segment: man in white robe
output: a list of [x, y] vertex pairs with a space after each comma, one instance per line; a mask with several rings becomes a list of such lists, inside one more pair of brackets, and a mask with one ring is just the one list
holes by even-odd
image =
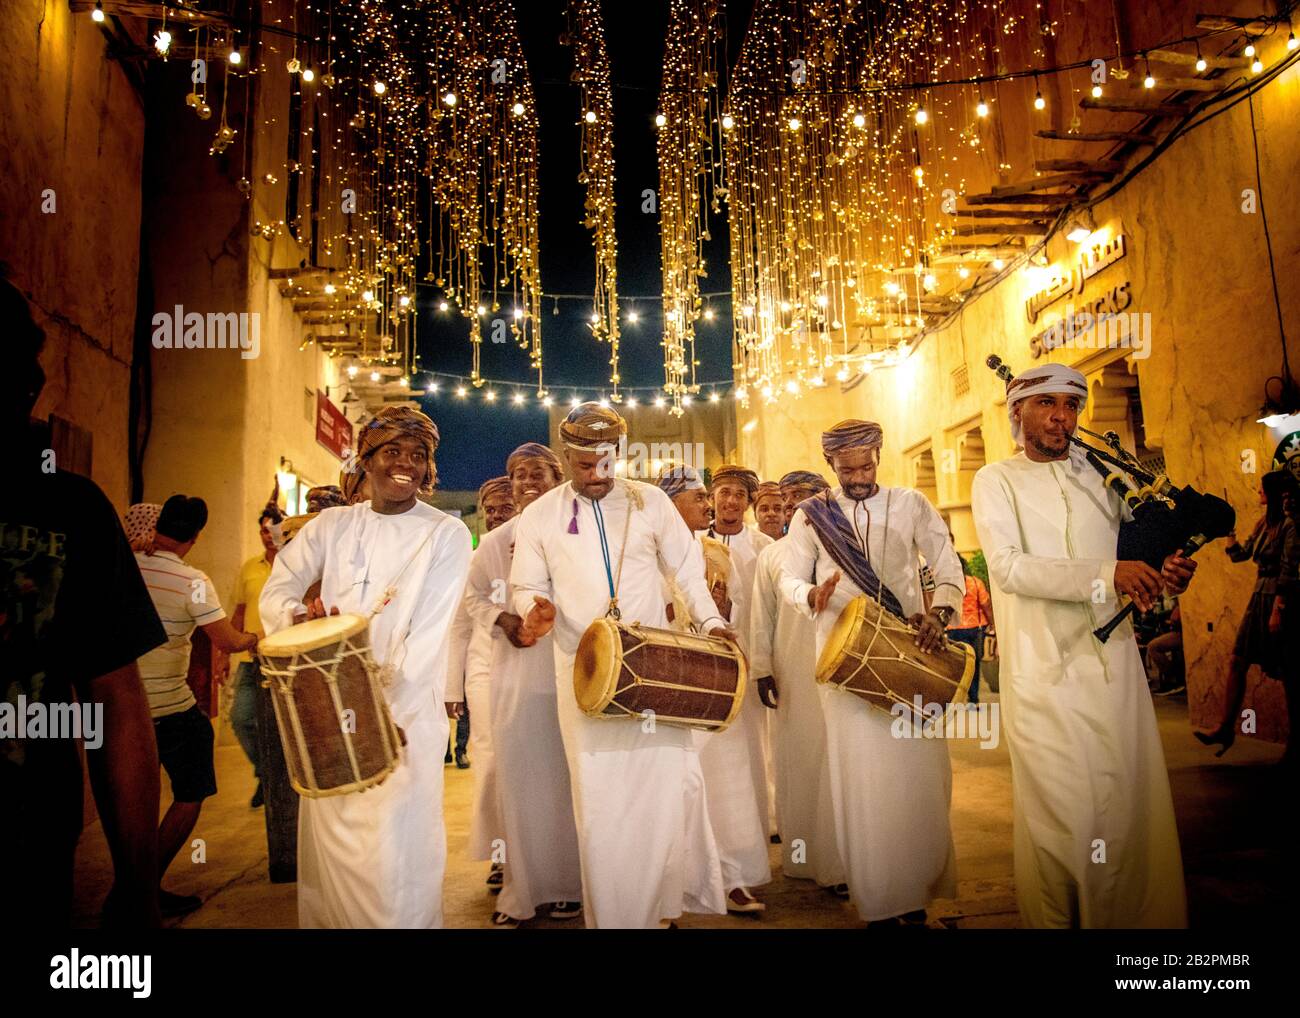
[[[787, 545], [783, 539], [764, 548], [758, 556], [746, 628], [751, 668], [761, 700], [773, 711], [773, 759], [776, 782], [777, 824], [782, 844], [782, 872], [788, 877], [811, 879], [840, 896], [849, 897], [836, 838], [825, 721], [815, 679], [816, 623], [780, 597], [781, 557]], [[819, 474], [797, 470], [783, 476], [780, 487], [795, 504], [829, 487]]]
[[[827, 730], [829, 766], [838, 845], [854, 907], [865, 922], [924, 923], [930, 899], [955, 896], [955, 861], [949, 821], [951, 773], [947, 744], [940, 738], [895, 738], [890, 716], [835, 685], [818, 686]], [[823, 434], [823, 451], [841, 486], [803, 502], [792, 517], [782, 556], [781, 594], [791, 606], [816, 622], [819, 656], [843, 608], [856, 596], [877, 593], [853, 582], [808, 515], [815, 510], [839, 514], [849, 537], [837, 554], [863, 565], [896, 598], [902, 616], [918, 628], [917, 643], [924, 651], [940, 647], [947, 621], [964, 594], [963, 574], [943, 520], [921, 493], [911, 489], [882, 487], [875, 481], [882, 435], [878, 424], [846, 420]], [[938, 586], [932, 610], [925, 613], [917, 569], [918, 551], [931, 563]]]
[[[711, 827], [717, 844], [728, 911], [738, 913], [761, 913], [766, 907], [748, 889], [771, 882], [768, 854], [766, 770], [762, 742], [763, 713], [751, 677], [739, 714], [725, 732], [697, 732]], [[674, 465], [663, 469], [658, 480], [659, 487], [670, 497], [687, 527], [726, 560], [727, 575], [711, 592], [725, 620], [737, 625], [747, 608], [756, 546], [742, 520], [748, 502], [748, 485], [758, 483], [752, 472], [724, 466], [715, 471], [713, 489], [709, 494], [694, 468]], [[724, 521], [711, 523], [708, 513], [710, 498], [716, 511], [719, 485], [723, 488]], [[678, 583], [672, 576], [666, 578], [675, 605], [682, 606], [685, 600]], [[706, 557], [701, 547], [697, 556], [703, 566]], [[739, 645], [746, 651], [743, 635]]]
[[[493, 924], [513, 927], [543, 911], [551, 918], [570, 919], [581, 915], [581, 870], [567, 762], [559, 724], [553, 636], [548, 635], [528, 645], [518, 637], [522, 618], [509, 609], [507, 591], [518, 515], [483, 538], [473, 560], [465, 597], [470, 614], [485, 624], [490, 635], [491, 709], [495, 765], [495, 810], [500, 822], [503, 853], [503, 882]], [[506, 461], [513, 502], [521, 511], [563, 481], [563, 467], [554, 452], [538, 443], [528, 443], [515, 450]]]
[[726, 909], [717, 851], [708, 819], [703, 780], [692, 729], [645, 720], [589, 718], [578, 709], [573, 687], [574, 656], [587, 626], [616, 607], [624, 620], [664, 629], [667, 623], [660, 571], [675, 574], [685, 592], [692, 619], [703, 629], [734, 637], [716, 611], [694, 552], [696, 544], [667, 497], [653, 485], [614, 479], [614, 450], [627, 425], [614, 411], [590, 402], [574, 408], [559, 428], [571, 481], [540, 496], [518, 519], [510, 581], [512, 602], [528, 636], [541, 636], [554, 627], [557, 701], [570, 775], [582, 870], [584, 917], [588, 927], [652, 928], [687, 911], [721, 914]]
[[1022, 922], [1029, 927], [1181, 927], [1187, 924], [1183, 872], [1167, 773], [1148, 686], [1131, 626], [1125, 621], [1103, 645], [1091, 633], [1117, 611], [1121, 593], [1149, 606], [1164, 585], [1174, 594], [1183, 591], [1195, 564], [1179, 555], [1166, 560], [1163, 576], [1145, 563], [1115, 560], [1123, 504], [1069, 439], [1088, 393], [1082, 373], [1051, 363], [1021, 374], [1007, 388], [1013, 435], [1024, 451], [979, 470], [972, 487], [973, 517], [989, 569], [1002, 658], [999, 694], [1013, 774], [1015, 883]]
[[[493, 631], [491, 618], [473, 610], [493, 595], [492, 577], [502, 575], [498, 563], [486, 564], [483, 552], [486, 534], [472, 556], [466, 590], [451, 630], [447, 692], [448, 716], [458, 719], [467, 707], [470, 725], [469, 746], [474, 772], [474, 791], [467, 851], [471, 859], [491, 862], [486, 884], [493, 893], [500, 892], [503, 880], [504, 827], [500, 815], [491, 692], [493, 674], [491, 667]], [[497, 477], [483, 483], [477, 496], [489, 535], [517, 514], [509, 478]], [[504, 598], [504, 587], [495, 593], [500, 603]]]
[[[436, 928], [442, 925], [442, 881], [447, 856], [442, 812], [443, 756], [449, 736], [444, 705], [447, 633], [461, 597], [470, 557], [471, 537], [462, 522], [416, 499], [417, 493], [431, 491], [436, 477], [433, 460], [438, 438], [434, 423], [417, 410], [386, 407], [362, 429], [358, 444], [358, 469], [348, 476], [345, 490], [350, 498], [364, 481], [368, 500], [322, 511], [279, 553], [258, 604], [268, 635], [302, 620], [340, 612], [368, 615], [371, 652], [384, 677], [384, 696], [405, 739], [398, 766], [382, 783], [361, 792], [300, 800], [298, 863], [299, 924], [304, 928]], [[321, 592], [302, 616], [302, 595], [319, 579]]]

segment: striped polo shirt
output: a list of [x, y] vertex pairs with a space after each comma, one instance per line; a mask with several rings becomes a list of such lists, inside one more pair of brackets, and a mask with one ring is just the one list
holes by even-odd
[[185, 711], [197, 703], [186, 681], [191, 653], [191, 636], [195, 627], [218, 621], [226, 617], [210, 579], [203, 572], [188, 565], [173, 552], [159, 551], [152, 555], [137, 552], [135, 556], [156, 610], [168, 637], [167, 642], [140, 658], [138, 664], [148, 698], [152, 717], [157, 718]]

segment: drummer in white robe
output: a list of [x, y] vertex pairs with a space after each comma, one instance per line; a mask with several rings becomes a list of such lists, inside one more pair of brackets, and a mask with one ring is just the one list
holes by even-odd
[[[299, 812], [298, 881], [299, 924], [305, 928], [434, 928], [442, 925], [442, 881], [447, 855], [442, 811], [443, 757], [448, 738], [448, 721], [443, 707], [447, 634], [462, 593], [470, 557], [471, 537], [462, 522], [416, 499], [417, 493], [432, 491], [436, 475], [433, 460], [439, 432], [428, 416], [408, 408], [386, 407], [360, 431], [357, 469], [346, 477], [345, 492], [351, 499], [365, 481], [368, 500], [322, 511], [279, 553], [258, 605], [268, 635], [302, 620], [340, 612], [370, 615], [369, 639], [392, 717], [405, 736], [398, 767], [384, 782], [361, 793], [302, 799]], [[322, 590], [303, 616], [301, 597], [317, 579]]]
[[[780, 594], [781, 557], [788, 544], [781, 539], [764, 548], [758, 556], [746, 628], [751, 668], [762, 703], [773, 711], [773, 760], [776, 782], [777, 822], [782, 844], [782, 872], [788, 877], [811, 879], [845, 899], [849, 894], [836, 838], [825, 721], [815, 679], [816, 653], [816, 630], [814, 621], [785, 601]], [[778, 497], [795, 505], [829, 487], [826, 481], [814, 471], [791, 471], [772, 487]]]
[[[509, 609], [507, 591], [518, 516], [483, 538], [472, 564], [465, 597], [472, 615], [487, 622], [490, 637], [491, 702], [497, 801], [504, 852], [504, 881], [493, 924], [513, 927], [542, 911], [551, 919], [571, 919], [581, 915], [581, 872], [567, 761], [559, 724], [553, 636], [548, 635], [531, 644], [520, 638], [521, 617]], [[512, 500], [521, 512], [543, 494], [563, 482], [563, 466], [554, 451], [531, 441], [515, 450], [506, 461]]]
[[[917, 643], [924, 651], [940, 647], [947, 621], [964, 594], [963, 574], [942, 518], [918, 490], [882, 487], [875, 481], [882, 436], [878, 424], [848, 419], [822, 434], [823, 451], [841, 486], [804, 501], [796, 510], [783, 543], [781, 591], [788, 604], [816, 621], [818, 654], [848, 601], [864, 593], [892, 608], [918, 628]], [[947, 746], [942, 738], [895, 738], [890, 716], [836, 686], [818, 686], [827, 729], [830, 778], [838, 845], [854, 907], [866, 922], [923, 923], [932, 898], [955, 896], [955, 862], [950, 826], [951, 771]], [[918, 551], [930, 564], [938, 584], [932, 608], [925, 612], [917, 569]]]
[[[486, 884], [493, 893], [500, 892], [503, 880], [504, 831], [500, 813], [493, 731], [494, 725], [491, 699], [493, 620], [504, 602], [504, 580], [499, 590], [493, 588], [493, 577], [508, 575], [508, 564], [485, 563], [482, 540], [472, 558], [465, 593], [451, 630], [446, 697], [449, 717], [460, 719], [462, 710], [469, 709], [469, 751], [474, 770], [474, 792], [467, 852], [471, 859], [491, 862]], [[485, 481], [477, 493], [488, 535], [515, 516], [516, 510], [509, 478], [504, 476]], [[481, 608], [496, 593], [496, 612], [484, 613]], [[457, 766], [463, 766], [458, 754]]]
[[[724, 733], [697, 732], [711, 824], [718, 847], [728, 911], [738, 913], [761, 913], [766, 907], [748, 889], [771, 882], [768, 854], [766, 773], [762, 741], [763, 711], [757, 700], [752, 677], [739, 714]], [[687, 527], [727, 559], [729, 578], [712, 592], [722, 614], [733, 625], [746, 613], [756, 546], [743, 522], [750, 485], [757, 487], [757, 475], [737, 467], [723, 466], [714, 470], [712, 492], [708, 494], [697, 472], [689, 466], [672, 465], [661, 471], [657, 485], [670, 497]], [[708, 510], [711, 499], [715, 509], [721, 500], [726, 520], [710, 522]], [[674, 577], [667, 577], [674, 602], [681, 603], [685, 600]], [[756, 534], [757, 539], [769, 544], [771, 540]], [[705, 563], [703, 548], [698, 557]], [[743, 636], [740, 649], [746, 650]]]
[[692, 618], [705, 632], [717, 630], [734, 639], [709, 596], [693, 539], [666, 496], [653, 485], [615, 478], [615, 451], [627, 425], [613, 410], [589, 402], [574, 408], [559, 428], [571, 481], [547, 492], [521, 514], [515, 530], [515, 550], [510, 581], [513, 606], [529, 636], [542, 636], [554, 626], [557, 700], [571, 782], [582, 869], [584, 916], [588, 927], [651, 928], [686, 911], [722, 914], [726, 907], [716, 846], [708, 820], [703, 780], [692, 729], [640, 719], [614, 720], [589, 718], [579, 711], [573, 689], [574, 655], [585, 629], [616, 606], [624, 620], [664, 629], [667, 623], [660, 571], [675, 573], [685, 592]]
[[1164, 588], [1175, 595], [1186, 588], [1195, 564], [1182, 556], [1170, 556], [1161, 574], [1142, 562], [1116, 561], [1122, 503], [1069, 439], [1087, 399], [1086, 378], [1074, 369], [1050, 363], [1018, 375], [1007, 387], [1013, 436], [1024, 451], [978, 471], [971, 490], [974, 520], [989, 569], [1002, 655], [1000, 698], [1013, 775], [1015, 881], [1022, 922], [1029, 927], [1181, 927], [1187, 925], [1183, 871], [1166, 767], [1146, 678], [1130, 624], [1124, 622], [1103, 645], [1091, 633], [1117, 611], [1120, 594], [1133, 598], [1145, 610]]

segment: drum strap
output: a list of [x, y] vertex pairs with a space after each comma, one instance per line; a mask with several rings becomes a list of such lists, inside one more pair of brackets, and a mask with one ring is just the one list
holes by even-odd
[[612, 570], [608, 541], [599, 500], [593, 500], [592, 504], [596, 520], [608, 585], [610, 600], [606, 616], [617, 621], [622, 617], [618, 605], [617, 589], [621, 584], [621, 576], [630, 528], [630, 523], [633, 511], [643, 507], [643, 501], [639, 492], [627, 484], [624, 489], [628, 504], [616, 572]]

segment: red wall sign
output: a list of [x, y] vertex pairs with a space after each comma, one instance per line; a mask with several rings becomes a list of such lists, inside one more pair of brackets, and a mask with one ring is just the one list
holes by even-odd
[[337, 408], [323, 392], [317, 390], [316, 440], [340, 460], [345, 460], [352, 450], [353, 444], [353, 428], [341, 410]]

